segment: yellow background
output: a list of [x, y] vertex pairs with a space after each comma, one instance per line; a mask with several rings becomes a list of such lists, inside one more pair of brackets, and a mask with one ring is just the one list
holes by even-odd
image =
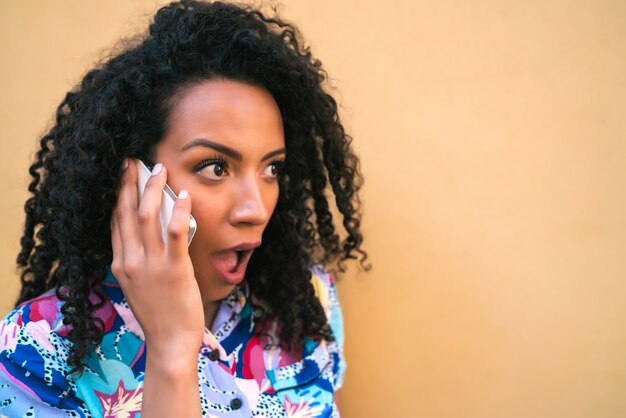
[[[353, 137], [366, 174], [364, 232], [373, 270], [366, 275], [353, 268], [339, 287], [346, 319], [348, 374], [342, 395], [344, 417], [483, 417], [626, 417], [626, 137], [626, 1], [505, 0], [457, 1], [283, 0], [283, 15], [297, 23], [331, 75], [346, 126]], [[0, 311], [8, 312], [19, 286], [15, 269], [28, 182], [27, 167], [61, 97], [116, 40], [143, 26], [156, 8], [155, 1], [40, 1], [0, 2], [0, 84], [1, 183]]]

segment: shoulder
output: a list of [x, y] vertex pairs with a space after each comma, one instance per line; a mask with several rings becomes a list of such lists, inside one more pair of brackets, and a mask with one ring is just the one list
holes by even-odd
[[0, 323], [0, 386], [12, 400], [6, 407], [10, 416], [18, 416], [28, 411], [41, 411], [41, 408], [58, 407], [63, 393], [67, 393], [68, 389], [65, 375], [68, 369], [66, 358], [69, 347], [65, 339], [55, 334], [55, 329], [63, 327], [60, 309], [62, 303], [51, 291], [22, 304], [9, 313]]
[[[77, 396], [75, 383], [66, 377], [70, 369], [67, 359], [72, 345], [67, 336], [72, 326], [64, 324], [61, 309], [64, 303], [56, 296], [55, 292], [51, 290], [20, 305], [8, 314], [0, 323], [0, 392], [7, 397], [0, 397], [0, 402], [6, 399], [7, 403], [0, 408], [0, 417], [3, 413], [9, 416], [28, 416], [27, 412], [40, 416], [86, 416], [84, 404]], [[101, 319], [105, 325], [110, 322], [112, 307], [110, 301], [106, 300], [102, 307], [93, 314]], [[97, 296], [94, 302], [101, 300]]]
[[316, 263], [310, 270], [312, 275], [311, 282], [314, 288], [316, 296], [326, 313], [327, 318], [330, 319], [332, 311], [338, 308], [338, 302], [334, 276], [322, 266]]
[[[23, 303], [10, 312], [0, 322], [0, 352], [9, 349], [14, 349], [19, 339], [28, 339], [39, 347], [44, 348], [54, 352], [51, 341], [61, 339], [65, 344], [69, 344], [67, 338], [72, 326], [64, 324], [62, 310], [64, 302], [57, 297], [55, 290], [49, 290], [41, 295]], [[93, 314], [104, 322], [105, 328], [109, 328], [113, 318], [113, 308], [108, 298], [103, 305]], [[90, 298], [95, 304], [102, 300], [92, 292]]]
[[35, 298], [21, 304], [0, 321], [0, 362], [8, 373], [18, 373], [23, 366], [27, 368], [38, 363], [45, 364], [52, 360], [59, 361], [59, 369], [64, 369], [62, 359], [69, 348], [66, 338], [67, 328], [63, 323], [61, 308], [64, 303], [56, 297], [55, 292], [51, 290]]
[[316, 265], [311, 269], [312, 275], [311, 281], [315, 289], [316, 294], [325, 312], [334, 340], [327, 342], [323, 345], [329, 357], [331, 366], [326, 371], [335, 391], [342, 387], [346, 367], [346, 363], [343, 352], [344, 346], [344, 331], [343, 316], [336, 289], [335, 277], [322, 266]]
[[8, 343], [12, 338], [17, 336], [19, 330], [23, 330], [29, 334], [37, 337], [38, 340], [44, 341], [41, 337], [53, 330], [60, 330], [63, 326], [61, 310], [63, 302], [58, 299], [53, 289], [40, 296], [25, 302], [20, 305], [8, 314], [0, 323], [0, 333], [3, 337], [0, 342], [0, 351], [5, 348], [1, 345]]
[[327, 288], [335, 284], [334, 276], [323, 266], [319, 264], [314, 264], [310, 269], [312, 276], [312, 280], [317, 281], [327, 287]]

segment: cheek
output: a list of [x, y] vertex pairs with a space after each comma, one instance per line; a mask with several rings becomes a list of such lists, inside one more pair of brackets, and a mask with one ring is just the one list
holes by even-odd
[[192, 194], [192, 213], [198, 225], [198, 230], [196, 234], [205, 237], [215, 236], [215, 234], [210, 234], [209, 231], [215, 231], [219, 225], [227, 216], [227, 208], [224, 199], [214, 196], [206, 196], [206, 195], [194, 198]]
[[279, 188], [276, 184], [276, 186], [271, 188], [264, 196], [264, 204], [266, 209], [270, 215], [270, 217], [276, 207], [279, 195]]

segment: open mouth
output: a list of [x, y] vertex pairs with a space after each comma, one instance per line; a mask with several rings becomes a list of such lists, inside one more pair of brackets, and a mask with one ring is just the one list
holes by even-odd
[[[246, 273], [246, 269], [254, 251], [258, 245], [252, 246], [247, 244], [242, 246], [242, 250], [237, 248], [216, 252], [211, 258], [211, 264], [220, 278], [225, 282], [231, 284], [238, 284], [243, 280]], [[245, 248], [250, 247], [249, 250]]]
[[247, 266], [253, 252], [253, 250], [232, 250], [228, 251], [225, 251], [221, 253], [213, 259], [213, 266], [220, 276], [228, 282], [237, 283], [243, 280]]
[[237, 262], [231, 271], [231, 273], [235, 271], [237, 271], [241, 265], [241, 261], [243, 260], [245, 250], [235, 250], [235, 254], [237, 255]]
[[235, 250], [236, 256], [236, 263], [233, 268], [232, 270], [233, 272], [240, 268], [240, 267], [245, 259], [249, 259], [248, 255], [251, 255], [252, 251], [250, 250]]

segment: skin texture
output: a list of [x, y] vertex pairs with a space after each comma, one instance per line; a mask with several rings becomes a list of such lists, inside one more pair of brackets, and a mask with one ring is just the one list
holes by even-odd
[[[206, 324], [210, 327], [218, 303], [231, 292], [234, 286], [218, 277], [209, 261], [217, 252], [245, 242], [250, 243], [261, 241], [263, 232], [276, 205], [279, 189], [276, 175], [272, 173], [271, 163], [284, 157], [284, 153], [262, 160], [269, 153], [284, 149], [285, 145], [281, 115], [277, 105], [271, 95], [264, 89], [229, 80], [218, 80], [206, 82], [185, 90], [177, 99], [169, 118], [169, 128], [165, 138], [156, 146], [156, 161], [163, 163], [168, 170], [168, 182], [175, 192], [184, 188], [188, 190], [193, 201], [192, 213], [198, 223], [198, 228], [189, 250], [206, 313]], [[237, 160], [206, 146], [196, 145], [181, 152], [184, 146], [197, 139], [208, 139], [239, 152], [242, 158]], [[196, 172], [195, 167], [204, 161], [213, 159], [217, 156], [224, 158], [229, 168], [218, 175], [223, 166], [209, 165]]]
[[[275, 170], [278, 159], [283, 158], [284, 138], [280, 112], [271, 95], [265, 89], [229, 80], [215, 80], [199, 83], [187, 88], [177, 95], [169, 117], [166, 135], [156, 148], [156, 165], [139, 205], [136, 192], [137, 167], [129, 163], [124, 173], [118, 201], [111, 224], [113, 249], [112, 271], [118, 279], [126, 297], [146, 336], [147, 357], [142, 416], [199, 416], [199, 396], [197, 382], [197, 349], [201, 342], [205, 326], [210, 327], [220, 301], [237, 285], [222, 279], [213, 267], [211, 260], [219, 252], [243, 242], [258, 242], [276, 205], [279, 191]], [[161, 240], [158, 214], [162, 190], [166, 181], [179, 196], [168, 229], [168, 245]], [[205, 146], [189, 146], [199, 139], [207, 139], [240, 153], [239, 160], [219, 153], [226, 163], [208, 165], [198, 170], [199, 163], [215, 159], [216, 151]], [[199, 227], [191, 245], [187, 250], [188, 217], [190, 212], [194, 215]]]

